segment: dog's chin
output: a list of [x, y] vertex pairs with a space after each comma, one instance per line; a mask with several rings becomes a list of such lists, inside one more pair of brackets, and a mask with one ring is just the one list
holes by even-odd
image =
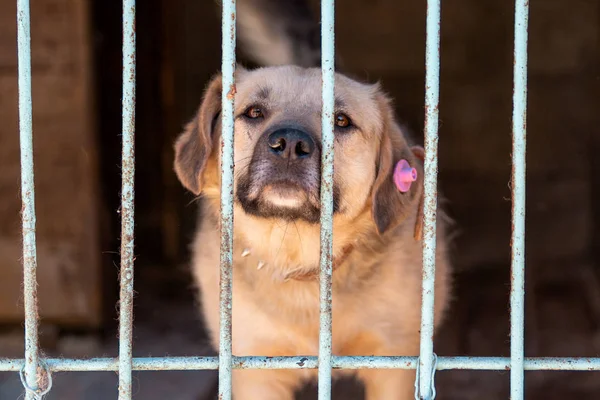
[[263, 202], [275, 208], [288, 209], [292, 210], [301, 208], [308, 200], [307, 194], [303, 189], [291, 184], [274, 184], [276, 185], [268, 184], [263, 190], [260, 196]]
[[254, 199], [245, 191], [238, 192], [238, 200], [246, 213], [258, 217], [269, 219], [279, 219], [289, 221], [299, 220], [314, 224], [319, 222], [320, 214], [319, 208], [309, 201], [309, 195], [303, 187], [287, 182], [267, 184], [258, 191], [258, 195]]

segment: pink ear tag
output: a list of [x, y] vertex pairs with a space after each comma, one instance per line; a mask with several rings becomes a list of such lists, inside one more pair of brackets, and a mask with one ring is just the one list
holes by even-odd
[[409, 165], [409, 163], [405, 159], [401, 159], [396, 165], [394, 170], [393, 179], [395, 184], [399, 191], [404, 193], [409, 191], [412, 183], [417, 180], [417, 170]]

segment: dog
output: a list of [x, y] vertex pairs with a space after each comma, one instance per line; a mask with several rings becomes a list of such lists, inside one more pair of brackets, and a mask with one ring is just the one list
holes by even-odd
[[[236, 68], [234, 164], [234, 234], [232, 314], [232, 348], [236, 356], [295, 356], [318, 355], [319, 317], [320, 198], [321, 163], [321, 69], [294, 65], [276, 65], [249, 70], [240, 66]], [[423, 197], [423, 149], [413, 144], [395, 117], [392, 101], [379, 84], [363, 83], [336, 72], [335, 83], [333, 214], [332, 351], [336, 355], [416, 356], [419, 352], [422, 268], [421, 214]], [[218, 74], [209, 83], [196, 116], [187, 125], [174, 144], [175, 156], [174, 169], [182, 185], [195, 195], [203, 197], [201, 218], [192, 247], [192, 269], [211, 343], [217, 349], [219, 345], [220, 152], [222, 79]], [[297, 389], [317, 375], [315, 370], [233, 370], [234, 400], [292, 400]], [[367, 400], [414, 399], [415, 370], [364, 369], [354, 373], [364, 383]], [[445, 214], [440, 209], [437, 224], [435, 307], [435, 325], [439, 325], [447, 311], [450, 294], [450, 265]], [[394, 181], [394, 169], [399, 160], [404, 160], [418, 172], [408, 191], [400, 191]], [[290, 50], [286, 56], [270, 58], [300, 64]], [[351, 373], [335, 370], [334, 376]]]

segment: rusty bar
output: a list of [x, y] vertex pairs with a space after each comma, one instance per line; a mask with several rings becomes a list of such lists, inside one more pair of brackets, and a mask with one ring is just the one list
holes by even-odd
[[32, 110], [30, 14], [29, 0], [17, 0], [17, 31], [19, 114], [20, 146], [21, 178], [23, 259], [24, 289], [25, 331], [25, 361], [24, 368], [25, 382], [30, 389], [25, 392], [25, 400], [33, 400], [38, 389], [37, 369], [39, 361], [37, 290], [36, 272], [37, 268], [35, 194], [33, 148]]
[[511, 355], [511, 400], [522, 400], [524, 396], [524, 343], [525, 243], [525, 206], [526, 170], [526, 117], [527, 95], [527, 50], [528, 28], [528, 0], [515, 0], [515, 21], [513, 109], [513, 124], [512, 133], [513, 137], [512, 158], [512, 225], [511, 248], [511, 290], [510, 295]]
[[119, 400], [130, 400], [132, 396], [132, 351], [133, 309], [134, 255], [134, 185], [135, 163], [135, 99], [136, 65], [135, 0], [123, 0], [123, 35], [122, 52], [123, 62], [122, 133], [122, 187], [120, 212], [121, 216], [121, 244], [119, 321]]
[[334, 94], [335, 64], [334, 0], [321, 0], [322, 57], [322, 164], [321, 185], [320, 276], [320, 319], [318, 369], [318, 400], [327, 400], [331, 399], [332, 317], [332, 257], [333, 235], [333, 189], [334, 167]]
[[[160, 357], [156, 358], [133, 358], [132, 369], [137, 371], [198, 370], [216, 370], [219, 366], [219, 357]], [[418, 364], [418, 357], [366, 356], [332, 356], [332, 369], [415, 369]], [[318, 369], [318, 357], [313, 356], [273, 357], [255, 356], [237, 357], [233, 356], [233, 369]], [[546, 357], [542, 358], [524, 358], [524, 370], [565, 371], [577, 371], [600, 372], [600, 357], [592, 358], [576, 358]], [[507, 357], [438, 357], [437, 370], [476, 370], [499, 371], [509, 370], [511, 365], [511, 359]], [[45, 360], [49, 370], [55, 372], [77, 372], [118, 371], [118, 359], [112, 358], [70, 359], [58, 359], [54, 358]], [[24, 364], [25, 359], [0, 359], [0, 372], [18, 372]]]
[[236, 90], [235, 81], [236, 57], [235, 53], [236, 37], [236, 0], [223, 0], [222, 5], [222, 122], [221, 147], [221, 210], [220, 223], [221, 231], [220, 254], [220, 318], [219, 361], [219, 400], [231, 400], [232, 372], [232, 303], [233, 233], [234, 223], [233, 204], [234, 164], [234, 102]]
[[436, 247], [437, 189], [438, 157], [438, 124], [440, 49], [440, 39], [441, 7], [440, 0], [427, 0], [426, 34], [426, 68], [425, 121], [424, 200], [423, 260], [422, 280], [422, 296], [421, 319], [419, 368], [417, 379], [417, 394], [419, 399], [428, 400], [434, 398], [433, 389], [434, 354], [433, 349], [434, 321], [434, 299], [435, 277]]

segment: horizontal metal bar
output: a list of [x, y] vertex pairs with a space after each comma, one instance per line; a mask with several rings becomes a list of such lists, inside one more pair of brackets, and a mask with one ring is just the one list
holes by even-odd
[[[132, 370], [140, 371], [179, 370], [217, 370], [219, 364], [218, 357], [159, 357], [155, 358], [133, 358]], [[332, 356], [332, 368], [337, 369], [416, 369], [419, 357], [362, 356]], [[242, 357], [233, 356], [233, 369], [316, 369], [318, 365], [317, 356], [270, 357], [252, 356]], [[600, 357], [594, 358], [574, 358], [543, 357], [539, 358], [524, 358], [524, 369], [531, 371], [537, 370], [554, 371], [600, 371]], [[511, 362], [509, 357], [438, 357], [437, 370], [486, 370], [490, 371], [509, 370]], [[68, 359], [60, 359], [54, 358], [45, 360], [49, 369], [54, 372], [75, 372], [118, 371], [118, 358]], [[0, 372], [18, 372], [24, 364], [24, 359], [0, 359]]]

